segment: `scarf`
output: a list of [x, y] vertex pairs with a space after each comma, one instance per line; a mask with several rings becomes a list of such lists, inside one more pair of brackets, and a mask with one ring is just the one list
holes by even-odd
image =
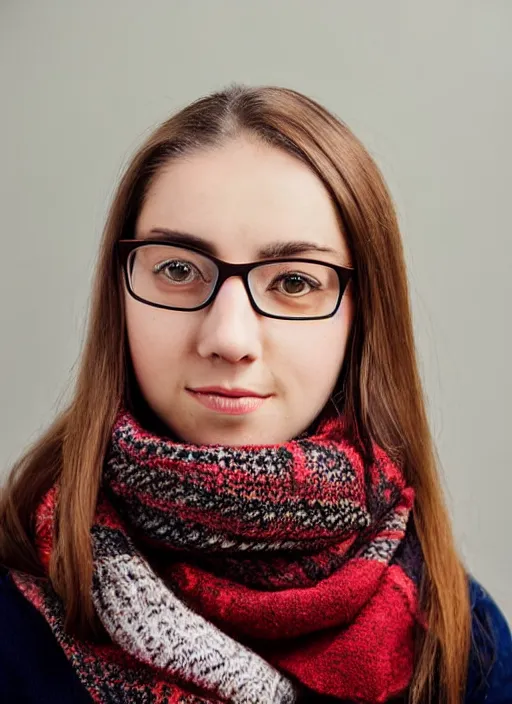
[[[235, 704], [291, 704], [319, 694], [341, 701], [381, 703], [406, 692], [412, 676], [416, 627], [428, 627], [417, 600], [423, 560], [412, 517], [414, 490], [406, 485], [402, 472], [377, 445], [373, 447], [373, 460], [365, 463], [360, 452], [346, 440], [341, 420], [323, 420], [314, 434], [279, 445], [230, 447], [217, 445], [201, 446], [178, 442], [145, 430], [129, 412], [121, 412], [116, 421], [105, 463], [91, 538], [94, 564], [92, 596], [95, 609], [108, 636], [103, 642], [75, 638], [64, 629], [64, 607], [49, 581], [18, 572], [12, 574], [16, 585], [45, 618], [94, 703], [195, 704], [220, 701]], [[47, 569], [51, 555], [58, 484], [44, 498], [35, 517], [36, 543], [42, 564]]]

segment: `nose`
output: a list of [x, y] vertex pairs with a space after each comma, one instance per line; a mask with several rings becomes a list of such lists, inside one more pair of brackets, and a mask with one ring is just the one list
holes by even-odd
[[199, 355], [204, 358], [221, 358], [231, 363], [235, 363], [243, 360], [253, 361], [261, 355], [260, 324], [259, 316], [252, 307], [242, 280], [236, 276], [226, 280], [221, 287], [213, 303], [204, 311], [205, 315], [199, 331], [197, 347]]

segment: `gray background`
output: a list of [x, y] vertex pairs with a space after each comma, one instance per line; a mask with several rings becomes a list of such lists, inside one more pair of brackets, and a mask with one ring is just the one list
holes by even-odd
[[92, 269], [106, 210], [121, 168], [148, 131], [171, 112], [203, 94], [233, 81], [290, 86], [314, 97], [343, 118], [364, 141], [383, 170], [397, 202], [407, 255], [418, 346], [433, 430], [442, 462], [442, 473], [460, 550], [474, 575], [486, 586], [512, 622], [512, 532], [510, 443], [512, 254], [510, 217], [512, 146], [512, 0], [373, 0], [182, 0], [0, 0], [0, 204], [1, 208], [0, 307], [0, 479], [25, 445], [45, 426], [64, 398], [82, 340]]

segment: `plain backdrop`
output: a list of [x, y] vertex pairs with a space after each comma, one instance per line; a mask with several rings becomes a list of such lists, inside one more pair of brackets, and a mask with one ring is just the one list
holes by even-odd
[[288, 86], [315, 98], [348, 123], [368, 147], [385, 174], [397, 204], [406, 249], [417, 342], [432, 428], [442, 463], [441, 471], [459, 547], [467, 564], [512, 621], [512, 465], [510, 447], [512, 431], [512, 244], [511, 229], [512, 177], [512, 0], [103, 0], [0, 0], [0, 185], [1, 229], [0, 284], [0, 482], [19, 453], [49, 422], [64, 399], [82, 341], [93, 266], [107, 208], [122, 167], [146, 134], [169, 114], [199, 96], [234, 82]]

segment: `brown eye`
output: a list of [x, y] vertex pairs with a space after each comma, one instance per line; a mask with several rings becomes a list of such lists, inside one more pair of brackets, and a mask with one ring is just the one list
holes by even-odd
[[271, 287], [272, 290], [276, 290], [287, 295], [296, 297], [307, 294], [311, 291], [320, 288], [319, 284], [308, 277], [295, 273], [283, 275], [275, 279]]
[[190, 263], [179, 260], [162, 262], [154, 267], [154, 273], [164, 273], [165, 277], [170, 281], [178, 284], [185, 283], [189, 283], [194, 280], [194, 275], [198, 275], [202, 278], [200, 272], [192, 265]]

